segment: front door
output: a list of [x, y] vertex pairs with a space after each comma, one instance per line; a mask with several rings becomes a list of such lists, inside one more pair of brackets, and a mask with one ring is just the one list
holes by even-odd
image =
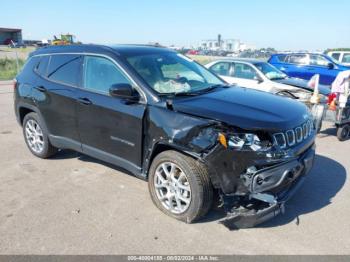
[[263, 91], [269, 91], [264, 88], [264, 83], [259, 81], [259, 76], [256, 70], [251, 66], [247, 64], [238, 62], [233, 62], [231, 68], [230, 74], [232, 81], [242, 87], [257, 89]]
[[85, 56], [83, 67], [83, 83], [82, 87], [79, 91], [77, 102], [77, 115], [79, 132], [83, 150], [84, 154], [85, 153], [120, 166], [134, 173], [139, 173], [141, 164], [142, 140], [143, 127], [142, 122], [146, 104], [142, 101], [133, 102], [125, 99], [113, 97], [109, 95], [109, 89], [113, 84], [126, 83], [133, 85], [132, 82], [115, 62], [109, 58], [97, 56]]

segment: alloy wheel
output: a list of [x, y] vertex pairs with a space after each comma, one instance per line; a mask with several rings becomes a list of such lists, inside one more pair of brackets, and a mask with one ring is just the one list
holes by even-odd
[[154, 180], [155, 191], [158, 199], [166, 209], [175, 214], [180, 214], [186, 211], [190, 205], [191, 199], [191, 190], [190, 185], [188, 179], [186, 175], [179, 166], [171, 162], [164, 162], [159, 164], [156, 170]]
[[38, 123], [33, 119], [29, 119], [26, 123], [25, 128], [25, 134], [27, 142], [32, 151], [39, 154], [43, 151], [44, 147], [44, 139], [42, 130]]

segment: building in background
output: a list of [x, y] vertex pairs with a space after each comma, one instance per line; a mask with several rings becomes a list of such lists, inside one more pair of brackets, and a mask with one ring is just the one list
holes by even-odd
[[16, 43], [22, 44], [23, 43], [22, 36], [22, 29], [4, 28], [0, 28], [0, 45], [9, 45], [11, 42], [11, 40]]
[[223, 39], [219, 33], [217, 39], [214, 39], [202, 40], [199, 47], [200, 49], [207, 50], [223, 51], [237, 53], [241, 51], [244, 51], [248, 49], [255, 49], [255, 47], [254, 46], [243, 43], [238, 39]]

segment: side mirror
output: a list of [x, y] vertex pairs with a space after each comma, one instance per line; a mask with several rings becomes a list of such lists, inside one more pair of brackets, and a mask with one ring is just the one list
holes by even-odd
[[110, 87], [109, 92], [109, 93], [112, 97], [116, 97], [129, 99], [133, 99], [137, 98], [137, 94], [136, 96], [135, 93], [131, 85], [127, 83], [121, 83], [119, 84], [114, 84]]
[[254, 79], [255, 80], [259, 83], [257, 84], [259, 84], [265, 81], [259, 76], [255, 76]]
[[334, 69], [334, 64], [332, 63], [328, 63], [327, 65], [328, 69]]

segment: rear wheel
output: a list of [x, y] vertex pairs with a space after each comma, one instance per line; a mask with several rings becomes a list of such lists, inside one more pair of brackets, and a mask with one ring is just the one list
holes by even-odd
[[339, 141], [343, 141], [347, 139], [349, 137], [350, 133], [350, 127], [347, 123], [346, 125], [341, 126], [337, 128], [337, 137]]
[[166, 151], [159, 154], [153, 161], [150, 169], [148, 185], [152, 200], [157, 207], [166, 214], [179, 220], [189, 223], [199, 219], [208, 212], [212, 205], [213, 195], [213, 190], [208, 175], [206, 167], [201, 163], [192, 158], [175, 151]]
[[24, 117], [23, 124], [23, 133], [25, 141], [31, 153], [38, 157], [43, 158], [47, 158], [55, 154], [58, 149], [52, 146], [48, 138], [48, 133], [45, 126], [40, 118], [36, 113], [33, 112], [28, 114]]

